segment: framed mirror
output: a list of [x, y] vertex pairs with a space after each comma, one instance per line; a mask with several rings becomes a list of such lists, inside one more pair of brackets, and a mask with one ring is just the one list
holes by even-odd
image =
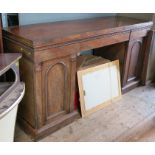
[[120, 99], [121, 95], [120, 76], [119, 65], [119, 61], [117, 60], [115, 61], [114, 61], [99, 65], [91, 67], [84, 69], [79, 70], [77, 73], [78, 77], [78, 81], [80, 98], [80, 104], [82, 117], [86, 116], [99, 110], [111, 103], [112, 103], [113, 100]]

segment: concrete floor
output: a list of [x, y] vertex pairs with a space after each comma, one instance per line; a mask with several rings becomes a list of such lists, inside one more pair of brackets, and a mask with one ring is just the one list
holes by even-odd
[[136, 140], [134, 141], [141, 142], [155, 142], [155, 127], [151, 129], [145, 133]]
[[[81, 118], [72, 123], [65, 127], [40, 140], [41, 142], [64, 141], [71, 141], [75, 142], [84, 141], [112, 141], [155, 141], [155, 85], [148, 85], [150, 86], [138, 87], [122, 96], [121, 100], [113, 103], [101, 110], [85, 118]], [[26, 135], [17, 125], [15, 135], [15, 141], [31, 141], [30, 136]]]

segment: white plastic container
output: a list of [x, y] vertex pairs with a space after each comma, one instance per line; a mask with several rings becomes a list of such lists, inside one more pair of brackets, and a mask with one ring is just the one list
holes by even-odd
[[[18, 106], [20, 102], [23, 97], [25, 90], [25, 85], [23, 83], [19, 83], [17, 87], [15, 89], [1, 104], [1, 109], [3, 103], [3, 107], [6, 107], [5, 111], [3, 108], [3, 112], [0, 115], [0, 142], [13, 142], [14, 140], [14, 134], [16, 119]], [[14, 103], [11, 103], [12, 102]]]

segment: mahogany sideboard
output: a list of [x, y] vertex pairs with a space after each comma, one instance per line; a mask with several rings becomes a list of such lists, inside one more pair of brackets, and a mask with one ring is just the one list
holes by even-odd
[[106, 17], [102, 18], [98, 18], [49, 23], [36, 24], [23, 26], [10, 27], [3, 30], [3, 39], [5, 52], [18, 52], [24, 54], [20, 62], [20, 72], [21, 78], [25, 83], [26, 90], [24, 98], [19, 108], [18, 120], [20, 124], [26, 132], [30, 134], [36, 140], [54, 131], [71, 122], [76, 118], [79, 117], [79, 112], [74, 108], [74, 104], [76, 71], [76, 62], [78, 53], [82, 51], [94, 49], [94, 55], [102, 55], [110, 59], [119, 59], [121, 67], [121, 77], [122, 91], [126, 92], [140, 84], [146, 85], [146, 76], [152, 33], [151, 29], [153, 24], [151, 21], [145, 21], [123, 17]]

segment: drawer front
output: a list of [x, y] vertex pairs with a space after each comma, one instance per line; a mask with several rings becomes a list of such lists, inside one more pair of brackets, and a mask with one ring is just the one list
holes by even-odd
[[70, 49], [75, 48], [79, 50], [77, 51], [82, 51], [89, 50], [105, 46], [114, 44], [122, 42], [129, 40], [130, 33], [128, 30], [127, 32], [115, 33], [111, 34], [107, 34], [103, 35], [90, 38], [81, 40], [73, 41], [75, 42], [71, 42], [68, 44], [69, 43], [65, 43], [56, 47], [55, 45], [55, 47], [59, 50], [64, 50], [68, 51], [68, 49]]
[[91, 50], [97, 48], [122, 42], [130, 40], [129, 39], [130, 32], [113, 34], [104, 35], [99, 37], [86, 39], [84, 40], [72, 42], [69, 44], [65, 43], [58, 46], [59, 45], [55, 45], [55, 46], [48, 49], [45, 49], [39, 50], [34, 53], [35, 55], [35, 62], [40, 62], [45, 61], [59, 57], [64, 57], [68, 55], [70, 55], [83, 51], [87, 50]]
[[4, 39], [4, 43], [5, 51], [8, 52], [18, 53], [22, 53], [22, 55], [27, 57], [31, 59], [33, 59], [33, 49], [29, 48], [19, 44], [18, 43], [11, 40], [8, 40]]
[[112, 34], [105, 35], [101, 37], [97, 37], [91, 40], [87, 41], [82, 41], [84, 42], [79, 43], [80, 47], [79, 51], [80, 49], [80, 51], [89, 50], [96, 48], [97, 48], [110, 45], [122, 42], [129, 40], [129, 36], [130, 34], [131, 33], [127, 32], [122, 33], [124, 32], [120, 33]]

